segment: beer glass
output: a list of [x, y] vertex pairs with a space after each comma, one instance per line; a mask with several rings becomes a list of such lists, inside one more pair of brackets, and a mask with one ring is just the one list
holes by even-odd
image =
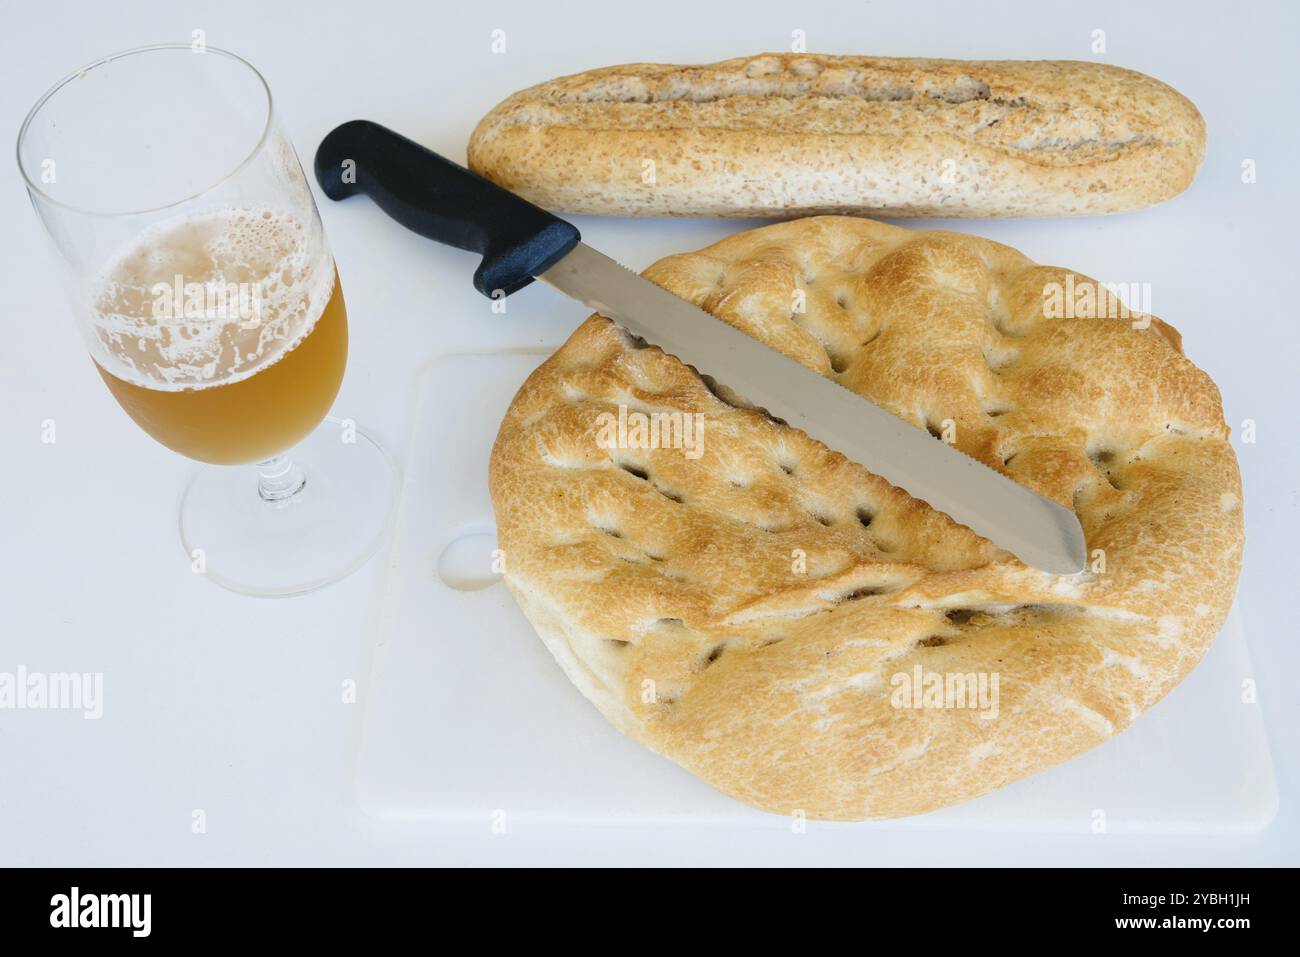
[[269, 88], [254, 67], [231, 53], [197, 43], [133, 49], [92, 63], [55, 85], [34, 105], [18, 136], [18, 162], [34, 206], [66, 269], [66, 289], [95, 369], [129, 417], [161, 444], [203, 464], [183, 495], [179, 531], [191, 569], [230, 589], [251, 594], [280, 595], [309, 591], [347, 575], [373, 554], [389, 524], [397, 486], [394, 464], [379, 445], [349, 420], [326, 417], [343, 379], [348, 340], [346, 310], [337, 272], [306, 177], [275, 115]]

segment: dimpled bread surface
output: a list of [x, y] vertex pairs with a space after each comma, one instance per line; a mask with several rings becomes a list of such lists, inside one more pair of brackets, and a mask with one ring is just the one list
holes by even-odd
[[[566, 674], [620, 731], [688, 769], [728, 796], [774, 813], [847, 821], [913, 815], [964, 801], [1076, 756], [1121, 731], [1190, 672], [1222, 625], [1234, 594], [1243, 544], [1240, 478], [1215, 384], [1182, 354], [1179, 334], [1162, 321], [1111, 317], [1047, 318], [1043, 289], [1087, 277], [1035, 264], [1009, 246], [962, 234], [903, 229], [859, 218], [821, 216], [743, 232], [699, 251], [668, 257], [644, 271], [649, 279], [923, 429], [947, 430], [958, 449], [1078, 513], [1092, 557], [1088, 571], [1064, 578], [1041, 573], [805, 434], [719, 397], [692, 369], [594, 314], [522, 386], [503, 421], [491, 458], [490, 483], [509, 589]], [[680, 448], [609, 448], [600, 440], [601, 412], [616, 416], [625, 411], [703, 413], [702, 455], [693, 459]], [[895, 707], [896, 676], [917, 674], [997, 675], [997, 709]]]

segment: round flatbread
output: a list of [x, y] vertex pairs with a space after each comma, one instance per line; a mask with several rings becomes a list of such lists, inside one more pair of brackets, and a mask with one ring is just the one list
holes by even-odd
[[1087, 536], [1091, 565], [1082, 575], [1059, 577], [1039, 572], [805, 434], [767, 417], [674, 358], [631, 338], [603, 316], [592, 316], [524, 383], [505, 417], [491, 457], [490, 482], [508, 587], [570, 679], [617, 728], [739, 800], [772, 812], [848, 821], [912, 815], [966, 800], [1078, 755], [1122, 730], [1191, 671], [1224, 621], [1234, 593], [1243, 544], [1240, 478], [1216, 386], [1182, 354], [1179, 334], [1158, 319], [1129, 313], [1102, 287], [1083, 276], [1033, 263], [1004, 244], [950, 232], [908, 230], [854, 217], [816, 217], [743, 232], [697, 252], [668, 257], [646, 270], [646, 277], [1025, 485], [1075, 510]]

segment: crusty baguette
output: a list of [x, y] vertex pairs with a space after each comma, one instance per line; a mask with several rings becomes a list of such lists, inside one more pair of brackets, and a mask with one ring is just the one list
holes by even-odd
[[629, 64], [554, 79], [508, 97], [479, 123], [468, 146], [469, 168], [545, 207], [571, 213], [622, 215], [731, 216], [802, 215], [827, 212], [957, 217], [1101, 214], [1143, 207], [1172, 197], [1191, 184], [1204, 153], [1205, 123], [1193, 104], [1172, 88], [1140, 73], [1104, 64], [1067, 61], [967, 61], [766, 53], [704, 66]]

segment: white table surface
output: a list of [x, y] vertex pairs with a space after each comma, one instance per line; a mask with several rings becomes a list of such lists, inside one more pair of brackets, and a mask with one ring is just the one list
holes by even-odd
[[[1182, 330], [1188, 352], [1222, 386], [1229, 423], [1256, 420], [1259, 442], [1238, 448], [1246, 484], [1247, 556], [1240, 597], [1278, 777], [1282, 809], [1269, 831], [1245, 838], [1046, 836], [1010, 841], [1002, 835], [812, 826], [803, 836], [768, 830], [567, 829], [528, 835], [370, 821], [350, 795], [360, 705], [341, 703], [342, 682], [364, 679], [378, 562], [320, 593], [276, 602], [234, 596], [192, 574], [179, 549], [174, 515], [188, 463], [147, 439], [111, 401], [86, 357], [60, 292], [58, 276], [15, 170], [0, 179], [0, 275], [6, 307], [0, 349], [0, 668], [104, 673], [104, 718], [93, 722], [63, 711], [0, 711], [0, 864], [544, 863], [1174, 864], [1297, 863], [1300, 829], [1294, 810], [1300, 653], [1295, 596], [1300, 474], [1295, 298], [1300, 144], [1293, 107], [1300, 94], [1300, 20], [1293, 5], [1089, 3], [676, 2], [634, 7], [586, 3], [310, 3], [299, 13], [269, 2], [143, 2], [122, 6], [83, 2], [8, 4], [0, 40], [0, 130], [14, 136], [29, 105], [58, 77], [105, 52], [207, 32], [208, 43], [241, 52], [265, 73], [304, 162], [333, 124], [360, 116], [386, 123], [458, 160], [476, 119], [509, 92], [551, 76], [622, 61], [701, 62], [789, 46], [792, 30], [804, 30], [812, 52], [999, 58], [1099, 59], [1152, 73], [1192, 97], [1210, 124], [1209, 156], [1187, 194], [1155, 210], [1097, 220], [957, 223], [955, 227], [1009, 242], [1036, 258], [1116, 281], [1151, 282], [1155, 311]], [[512, 298], [508, 317], [494, 316], [469, 285], [472, 259], [409, 235], [363, 201], [321, 205], [348, 299], [353, 349], [336, 413], [357, 418], [401, 457], [409, 383], [420, 363], [439, 352], [558, 342], [584, 313], [541, 287]], [[579, 219], [586, 240], [639, 269], [661, 255], [706, 244], [741, 227], [736, 223]], [[1240, 183], [1242, 160], [1256, 160], [1258, 183]], [[1091, 54], [1093, 30], [1106, 30], [1107, 54]], [[44, 419], [57, 422], [57, 443], [40, 442]], [[506, 53], [490, 52], [492, 30], [506, 31]], [[191, 833], [193, 810], [206, 812], [207, 833]]]

